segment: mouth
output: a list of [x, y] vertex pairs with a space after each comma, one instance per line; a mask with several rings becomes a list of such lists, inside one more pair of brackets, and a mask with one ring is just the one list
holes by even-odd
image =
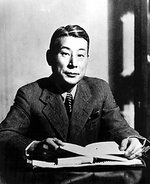
[[73, 77], [71, 78], [78, 76], [79, 74], [80, 73], [70, 72], [65, 72], [65, 74], [69, 77]]

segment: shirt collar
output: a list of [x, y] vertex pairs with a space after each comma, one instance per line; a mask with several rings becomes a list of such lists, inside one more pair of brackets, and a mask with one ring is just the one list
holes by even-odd
[[[67, 91], [70, 92], [72, 95], [73, 99], [74, 99], [77, 87], [77, 85], [76, 85], [70, 90], [72, 91]], [[63, 101], [65, 101], [67, 93], [67, 92], [64, 93], [62, 93], [61, 96], [63, 97]]]

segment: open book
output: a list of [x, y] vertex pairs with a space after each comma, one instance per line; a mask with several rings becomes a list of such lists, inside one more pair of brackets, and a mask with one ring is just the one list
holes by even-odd
[[52, 168], [71, 167], [81, 167], [93, 165], [99, 165], [118, 166], [116, 165], [123, 166], [144, 166], [144, 164], [142, 160], [137, 158], [130, 160], [124, 157], [124, 151], [120, 151], [117, 143], [113, 141], [109, 141], [111, 142], [99, 142], [90, 144], [84, 147], [74, 144], [68, 143], [64, 143], [64, 146], [60, 146], [59, 151], [63, 153], [63, 157], [57, 159], [57, 163], [52, 162], [48, 162], [36, 160], [28, 161], [30, 163], [35, 167]]

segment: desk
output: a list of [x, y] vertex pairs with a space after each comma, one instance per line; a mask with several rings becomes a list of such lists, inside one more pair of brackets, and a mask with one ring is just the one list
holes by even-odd
[[149, 184], [150, 182], [150, 160], [147, 161], [147, 168], [125, 169], [113, 170], [109, 170], [105, 171], [96, 169], [97, 170], [91, 170], [85, 171], [87, 170], [79, 171], [78, 170], [74, 171], [61, 169], [61, 170], [47, 170], [39, 169], [41, 170], [28, 168], [20, 168], [16, 170], [12, 167], [7, 168], [3, 169], [0, 170], [0, 184], [54, 184], [68, 184], [70, 183], [75, 184], [79, 183], [80, 184], [111, 184]]

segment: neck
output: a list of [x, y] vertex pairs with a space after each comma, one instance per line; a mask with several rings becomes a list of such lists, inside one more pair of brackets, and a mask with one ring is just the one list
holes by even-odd
[[52, 75], [51, 77], [54, 82], [54, 83], [56, 87], [59, 91], [61, 93], [72, 91], [72, 89], [77, 85], [75, 84], [70, 84], [64, 81], [62, 81], [56, 76]]

